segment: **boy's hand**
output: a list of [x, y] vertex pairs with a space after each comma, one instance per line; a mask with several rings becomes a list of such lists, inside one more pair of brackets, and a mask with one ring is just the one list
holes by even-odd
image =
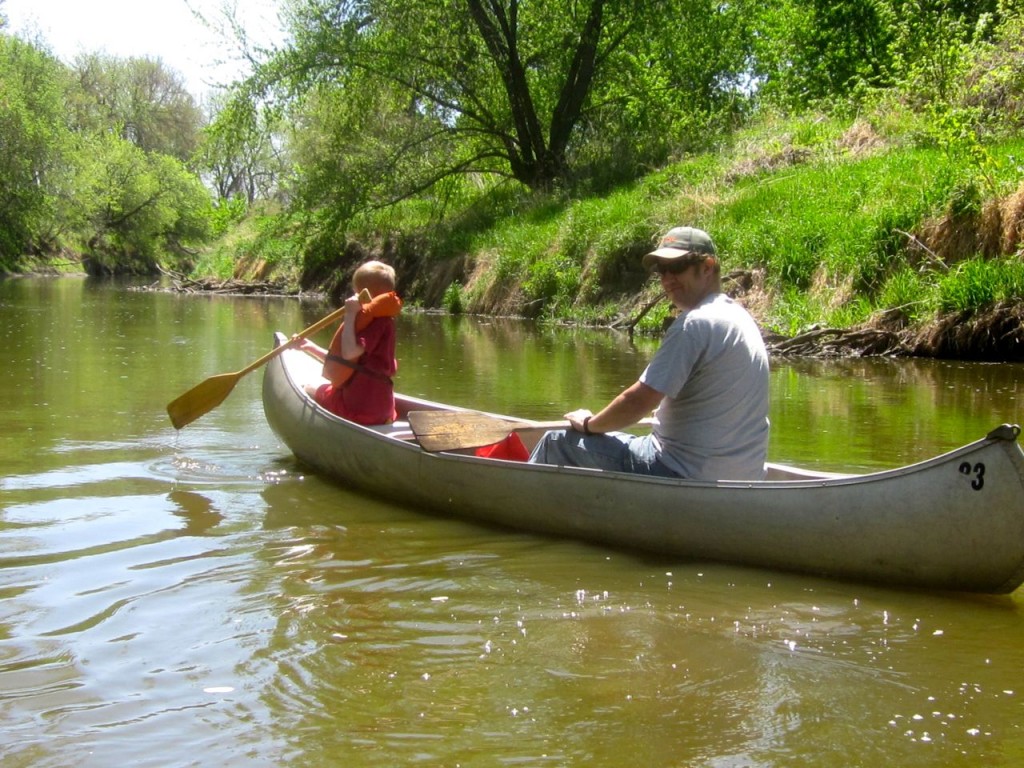
[[358, 295], [352, 295], [345, 302], [346, 316], [353, 316], [362, 309], [362, 303]]

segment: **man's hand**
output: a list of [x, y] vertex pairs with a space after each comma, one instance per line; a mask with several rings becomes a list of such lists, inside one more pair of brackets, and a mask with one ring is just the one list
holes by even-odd
[[654, 408], [658, 406], [664, 396], [656, 390], [641, 382], [637, 381], [621, 393], [608, 405], [596, 414], [587, 409], [579, 409], [568, 413], [564, 416], [575, 430], [586, 433], [599, 434], [622, 429], [638, 423], [648, 416]]
[[584, 424], [584, 420], [592, 417], [593, 415], [591, 411], [587, 409], [579, 409], [568, 413], [564, 416], [570, 423], [571, 427], [575, 430], [581, 432], [585, 432]]

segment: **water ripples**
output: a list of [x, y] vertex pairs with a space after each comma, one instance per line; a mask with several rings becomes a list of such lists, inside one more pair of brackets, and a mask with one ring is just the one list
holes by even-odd
[[[0, 676], [0, 762], [6, 768], [332, 765], [660, 765], [732, 766], [847, 765], [852, 761], [906, 766], [1007, 764], [1019, 739], [1024, 689], [1024, 619], [1019, 596], [994, 599], [903, 592], [698, 562], [672, 561], [468, 524], [384, 503], [304, 472], [270, 434], [260, 409], [258, 374], [247, 378], [220, 408], [178, 433], [166, 422], [165, 402], [209, 373], [233, 369], [265, 352], [272, 328], [308, 326], [294, 302], [188, 300], [154, 294], [117, 297], [63, 281], [42, 284], [43, 298], [0, 324], [20, 329], [8, 351], [0, 407]], [[600, 367], [584, 358], [576, 332], [563, 339], [489, 327], [478, 333], [470, 320], [411, 315], [401, 330], [403, 383], [498, 411], [521, 406], [542, 417], [567, 399], [595, 399], [641, 361], [633, 349], [600, 349]], [[782, 378], [773, 432], [794, 455], [832, 461], [889, 460], [893, 445], [986, 430], [998, 406], [958, 385], [937, 390], [869, 377], [842, 367], [835, 388], [810, 370]], [[872, 425], [863, 446], [838, 429], [852, 422], [846, 389], [857, 382], [856, 414]], [[109, 309], [138, 301], [129, 326], [115, 324]], [[902, 406], [899, 420], [879, 407], [878, 390]], [[59, 338], [59, 363], [36, 361]], [[914, 431], [911, 442], [886, 425], [896, 421]], [[72, 364], [82, 386], [67, 386]]]
[[[144, 445], [131, 447], [132, 461], [118, 458], [129, 449], [117, 443], [91, 445], [65, 442], [41, 457], [39, 471], [9, 475], [0, 480], [0, 718], [5, 724], [8, 756], [46, 765], [48, 753], [61, 754], [61, 742], [83, 744], [102, 739], [102, 731], [139, 732], [138, 744], [128, 736], [117, 752], [139, 766], [153, 759], [141, 747], [143, 733], [154, 734], [154, 721], [176, 722], [184, 711], [217, 705], [221, 697], [202, 693], [212, 679], [235, 678], [216, 670], [234, 666], [240, 659], [206, 649], [232, 648], [253, 634], [235, 622], [196, 622], [196, 616], [230, 606], [242, 586], [249, 583], [247, 555], [217, 533], [227, 517], [222, 509], [237, 507], [242, 495], [258, 502], [261, 484], [250, 481], [241, 496], [220, 486], [208, 493], [179, 487], [177, 460]], [[29, 702], [38, 717], [31, 723], [7, 719], [14, 701]], [[60, 757], [49, 764], [67, 764]]]
[[[840, 742], [847, 744], [866, 730], [891, 745], [893, 737], [918, 746], [941, 739], [978, 756], [977, 741], [999, 729], [997, 712], [1013, 699], [993, 680], [1018, 654], [991, 652], [994, 670], [951, 691], [929, 669], [950, 657], [945, 635], [956, 636], [967, 619], [932, 598], [719, 566], [660, 562], [580, 544], [501, 532], [375, 502], [303, 473], [289, 461], [254, 450], [252, 454], [146, 454], [140, 462], [82, 463], [4, 478], [0, 497], [0, 717], [31, 702], [35, 724], [10, 723], [18, 758], [57, 766], [60, 745], [97, 743], [106, 759], [158, 766], [143, 744], [185, 733], [206, 751], [202, 763], [246, 759], [255, 765], [305, 760], [322, 749], [342, 750], [354, 764], [433, 762], [499, 752], [511, 761], [565, 764], [596, 754], [620, 753], [638, 731], [647, 735], [635, 751], [646, 764], [668, 764], [678, 759], [678, 711], [690, 721], [686, 755], [716, 754], [721, 764], [777, 765], [824, 745], [801, 746], [810, 723], [835, 711], [864, 711], [865, 722], [852, 723]], [[971, 606], [970, 622], [1013, 621], [1014, 603], [981, 600]], [[117, 732], [116, 748], [103, 734]]]

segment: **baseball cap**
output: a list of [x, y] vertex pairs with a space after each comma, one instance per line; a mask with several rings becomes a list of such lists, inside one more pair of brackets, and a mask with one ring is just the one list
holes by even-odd
[[692, 255], [718, 256], [711, 238], [705, 231], [690, 227], [677, 227], [672, 229], [663, 236], [657, 248], [644, 256], [642, 261], [644, 268], [651, 269], [656, 262], [664, 260], [672, 260]]

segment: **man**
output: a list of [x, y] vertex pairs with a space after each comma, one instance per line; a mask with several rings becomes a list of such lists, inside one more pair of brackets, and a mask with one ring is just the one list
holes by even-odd
[[[758, 480], [764, 477], [769, 429], [768, 356], [757, 325], [745, 309], [721, 292], [721, 271], [715, 247], [708, 233], [691, 227], [677, 227], [663, 237], [658, 248], [642, 257], [645, 268], [658, 274], [664, 291], [679, 311], [662, 344], [639, 379], [595, 414], [585, 408], [565, 414], [573, 429], [548, 432], [530, 455], [530, 462], [595, 468], [701, 480]], [[615, 432], [640, 421], [656, 408], [651, 434], [643, 436]]]

